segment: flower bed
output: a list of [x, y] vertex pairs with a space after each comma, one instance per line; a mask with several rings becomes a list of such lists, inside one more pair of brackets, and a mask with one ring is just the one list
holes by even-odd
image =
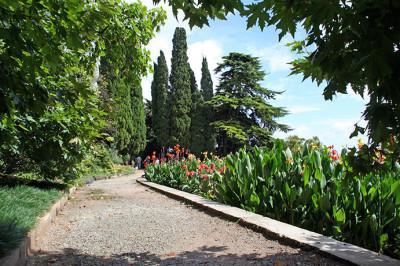
[[[367, 174], [356, 174], [349, 164], [348, 152], [344, 151], [340, 155], [331, 147], [316, 147], [304, 146], [303, 150], [294, 152], [287, 148], [282, 141], [277, 141], [272, 149], [260, 149], [242, 150], [228, 156], [223, 160], [216, 157], [208, 157], [203, 161], [193, 158], [182, 160], [173, 160], [158, 164], [150, 164], [146, 170], [146, 176], [150, 181], [204, 196], [217, 201], [261, 214], [285, 222], [374, 250], [383, 252], [394, 257], [400, 258], [400, 171], [395, 168], [383, 167]], [[375, 159], [379, 165], [384, 164], [380, 155]]]

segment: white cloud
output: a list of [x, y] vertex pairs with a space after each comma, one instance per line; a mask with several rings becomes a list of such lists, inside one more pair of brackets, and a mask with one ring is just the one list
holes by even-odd
[[303, 113], [319, 111], [320, 109], [321, 108], [310, 106], [305, 106], [299, 105], [297, 106], [293, 106], [288, 108], [289, 112], [293, 114]]
[[344, 133], [354, 130], [354, 124], [358, 121], [354, 119], [333, 119], [325, 122], [329, 126], [336, 131], [338, 131]]
[[289, 135], [296, 135], [300, 137], [308, 139], [314, 137], [312, 136], [317, 136], [324, 145], [333, 145], [336, 149], [340, 150], [345, 147], [354, 147], [357, 143], [358, 139], [361, 138], [366, 144], [367, 140], [367, 135], [360, 135], [356, 137], [350, 139], [349, 136], [353, 132], [354, 128], [354, 124], [357, 123], [361, 126], [365, 126], [366, 122], [362, 120], [347, 118], [341, 118], [337, 119], [329, 119], [317, 121], [313, 120], [307, 122], [296, 124], [288, 124], [294, 129], [287, 133], [279, 132], [275, 132], [274, 137], [286, 139]]
[[188, 52], [189, 62], [195, 74], [197, 83], [200, 85], [202, 60], [204, 56], [207, 58], [209, 69], [211, 73], [213, 80], [214, 85], [216, 85], [217, 79], [213, 72], [217, 65], [220, 61], [222, 57], [223, 53], [221, 46], [218, 41], [212, 40], [204, 40], [206, 41], [201, 41], [193, 43], [188, 46]]
[[300, 125], [296, 126], [288, 125], [291, 126], [293, 130], [287, 133], [280, 131], [278, 131], [274, 133], [274, 137], [279, 138], [285, 139], [289, 136], [294, 135], [308, 139], [314, 136], [313, 132], [309, 126], [305, 125]]
[[268, 66], [271, 73], [276, 72], [282, 71], [286, 71], [290, 70], [291, 66], [289, 63], [294, 60], [292, 53], [289, 48], [280, 43], [275, 45], [270, 46], [259, 49], [253, 47], [249, 47], [248, 50], [251, 54], [258, 57], [262, 60], [266, 62]]

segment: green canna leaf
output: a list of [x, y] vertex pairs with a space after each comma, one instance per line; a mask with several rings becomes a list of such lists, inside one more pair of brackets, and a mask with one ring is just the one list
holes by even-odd
[[309, 183], [310, 175], [310, 168], [306, 165], [304, 169], [303, 178], [305, 188]]
[[343, 208], [341, 208], [336, 211], [334, 211], [334, 218], [336, 222], [340, 223], [344, 223], [346, 219], [346, 217], [345, 212]]
[[259, 206], [260, 204], [260, 199], [257, 194], [256, 194], [253, 192], [250, 197], [250, 201], [253, 206]]

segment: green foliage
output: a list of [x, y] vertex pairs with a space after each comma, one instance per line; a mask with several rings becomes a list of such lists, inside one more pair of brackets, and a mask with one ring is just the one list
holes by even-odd
[[296, 135], [291, 135], [286, 138], [285, 143], [292, 151], [299, 151], [303, 148], [304, 144], [306, 144], [312, 147], [316, 147], [320, 148], [323, 146], [322, 145], [318, 137], [315, 136], [310, 139], [305, 139], [300, 137]]
[[216, 198], [226, 203], [244, 208], [286, 222], [375, 250], [387, 252], [394, 256], [395, 239], [400, 236], [400, 218], [399, 214], [400, 206], [400, 172], [386, 170], [361, 176], [354, 176], [348, 164], [347, 153], [343, 151], [340, 161], [332, 160], [332, 152], [325, 148], [315, 148], [305, 145], [303, 150], [292, 153], [281, 141], [277, 141], [272, 149], [266, 150], [255, 148], [247, 153], [244, 149], [227, 157], [226, 162], [227, 172], [221, 178], [217, 186]]
[[204, 102], [201, 107], [202, 111], [203, 125], [202, 124], [203, 131], [204, 141], [205, 139], [204, 146], [204, 150], [211, 152], [215, 150], [216, 143], [215, 134], [215, 130], [211, 123], [214, 119], [214, 109], [208, 101], [212, 100], [213, 94], [213, 84], [210, 72], [208, 66], [207, 60], [204, 56], [202, 63], [201, 74], [202, 72], [201, 83], [201, 94]]
[[6, 255], [7, 255], [8, 252], [17, 247], [19, 243], [23, 240], [24, 234], [21, 229], [19, 229], [15, 221], [13, 220], [4, 220], [0, 221], [0, 258]]
[[0, 257], [5, 255], [14, 248], [16, 248], [27, 232], [35, 226], [38, 217], [51, 206], [51, 204], [59, 198], [63, 194], [59, 190], [53, 189], [43, 189], [22, 185], [17, 186], [0, 186]]
[[261, 65], [259, 59], [246, 55], [238, 53], [231, 53], [227, 56], [223, 57], [223, 62], [219, 64], [215, 71], [221, 75], [216, 94], [209, 102], [213, 105], [215, 112], [215, 120], [212, 124], [216, 129], [218, 134], [217, 137], [219, 152], [223, 154], [236, 150], [245, 145], [257, 145], [262, 146], [268, 144], [272, 138], [271, 136], [274, 131], [279, 130], [286, 132], [290, 129], [288, 126], [279, 123], [275, 120], [287, 114], [286, 110], [282, 108], [273, 106], [266, 101], [271, 100], [279, 93], [260, 86], [260, 82], [264, 79], [265, 74], [261, 69]]
[[169, 133], [169, 119], [168, 96], [168, 69], [164, 54], [161, 50], [159, 58], [158, 56], [157, 64], [154, 64], [154, 73], [152, 85], [151, 89], [152, 95], [152, 112], [153, 116], [152, 125], [157, 141], [160, 146], [167, 146], [170, 138]]
[[132, 100], [131, 107], [133, 111], [133, 124], [135, 125], [133, 135], [132, 133], [132, 138], [131, 142], [129, 146], [129, 153], [132, 155], [138, 155], [145, 148], [146, 142], [146, 131], [145, 116], [143, 99], [141, 86], [137, 86], [133, 88], [131, 98], [132, 96]]
[[134, 116], [132, 106], [131, 87], [122, 79], [117, 79], [108, 83], [108, 89], [110, 90], [113, 104], [112, 110], [109, 114], [109, 122], [107, 132], [113, 139], [115, 143], [116, 147], [120, 154], [128, 154], [128, 147], [131, 142], [132, 136], [135, 129], [135, 125], [133, 123], [133, 118]]
[[[298, 27], [304, 28], [306, 35], [305, 40], [292, 43], [292, 48], [301, 53], [303, 57], [292, 62], [294, 74], [301, 73], [305, 79], [309, 77], [320, 85], [325, 81], [324, 98], [331, 101], [336, 93], [347, 93], [350, 89], [361, 96], [368, 95], [369, 100], [362, 117], [368, 122], [365, 128], [356, 125], [355, 134], [366, 131], [373, 143], [374, 148], [388, 141], [390, 136], [400, 136], [400, 95], [397, 90], [400, 82], [400, 51], [399, 47], [400, 37], [400, 25], [397, 20], [400, 12], [400, 3], [396, 1], [351, 0], [347, 1], [296, 1], [264, 0], [246, 3], [240, 0], [218, 1], [212, 1], [200, 0], [195, 2], [179, 0], [163, 0], [172, 6], [175, 15], [179, 10], [183, 11], [191, 27], [208, 25], [208, 19], [226, 19], [229, 13], [238, 13], [247, 19], [247, 28], [257, 25], [262, 29], [266, 26], [275, 26], [279, 32], [279, 40], [289, 32], [293, 37]], [[162, 0], [154, 0], [156, 4]], [[400, 146], [396, 147], [398, 154]]]
[[[61, 177], [65, 179], [76, 178], [80, 162], [90, 150], [91, 143], [103, 137], [100, 133], [104, 125], [104, 113], [99, 102], [99, 92], [92, 86], [94, 70], [98, 59], [111, 49], [112, 43], [116, 75], [122, 70], [121, 65], [126, 64], [136, 68], [125, 78], [133, 80], [139, 85], [140, 79], [147, 71], [147, 65], [150, 59], [148, 52], [144, 48], [166, 15], [158, 9], [148, 11], [144, 5], [137, 3], [129, 5], [118, 1], [79, 1], [71, 0], [55, 1], [4, 1], [0, 3], [1, 24], [0, 29], [0, 70], [3, 74], [0, 78], [0, 172], [9, 173], [28, 170], [38, 173], [46, 178]], [[106, 81], [126, 92], [126, 87], [115, 81], [114, 77]], [[129, 41], [126, 46], [118, 46], [115, 42], [122, 39]], [[139, 111], [138, 118], [145, 120]], [[136, 91], [134, 95], [141, 98]], [[136, 84], [129, 82], [132, 87]]]
[[157, 142], [155, 134], [153, 129], [153, 125], [152, 118], [153, 120], [152, 110], [153, 104], [152, 106], [152, 101], [146, 100], [145, 99], [144, 109], [145, 113], [146, 133], [146, 146], [143, 152], [142, 153], [142, 158], [143, 158], [150, 154], [154, 151], [157, 150]]
[[[164, 147], [178, 143], [185, 143], [184, 146], [189, 147], [190, 151], [198, 155], [204, 150], [213, 151], [215, 147], [215, 133], [213, 128], [210, 124], [213, 118], [213, 113], [212, 106], [203, 99], [210, 100], [213, 95], [213, 91], [212, 82], [206, 59], [203, 59], [201, 87], [201, 91], [199, 91], [193, 70], [192, 70], [187, 62], [186, 67], [183, 63], [188, 61], [186, 53], [187, 48], [185, 31], [181, 28], [177, 28], [173, 40], [174, 45], [172, 70], [170, 78], [171, 84], [171, 90], [169, 90], [168, 83], [168, 71], [164, 53], [161, 51], [157, 61], [154, 65], [154, 70], [153, 81], [151, 86], [152, 98], [152, 104], [151, 108], [152, 116], [152, 127], [157, 143], [150, 151], [157, 150], [157, 148]], [[188, 73], [189, 79], [186, 79]]]
[[190, 117], [191, 103], [191, 97], [190, 76], [187, 52], [186, 33], [183, 28], [176, 28], [173, 39], [173, 45], [171, 65], [170, 83], [171, 87], [170, 102], [170, 136], [171, 134], [170, 144], [180, 143], [183, 146], [188, 146], [190, 141], [190, 129], [191, 121]]
[[214, 183], [212, 180], [216, 177], [216, 173], [223, 170], [223, 161], [220, 159], [215, 157], [207, 158], [202, 162], [194, 157], [192, 157], [185, 161], [172, 160], [167, 163], [155, 164], [150, 164], [146, 169], [145, 175], [148, 180], [171, 187], [192, 193], [198, 194], [207, 197], [213, 197], [213, 191], [216, 189], [212, 187]]
[[[25, 1], [3, 1], [0, 5], [1, 23], [0, 30], [3, 46], [0, 56], [1, 85], [0, 96], [0, 172], [10, 173], [27, 169], [41, 173], [48, 178], [60, 175], [72, 176], [76, 173], [76, 164], [84, 155], [90, 142], [98, 135], [97, 133], [102, 124], [101, 113], [97, 107], [97, 97], [90, 84], [96, 58], [100, 50], [92, 44], [100, 41], [98, 33], [112, 11], [112, 5], [104, 1], [97, 2], [92, 5], [83, 2], [78, 4], [73, 1], [54, 3], [50, 1], [39, 2]], [[99, 10], [103, 10], [102, 17]]]
[[121, 4], [121, 11], [115, 22], [105, 31], [105, 51], [101, 61], [100, 74], [105, 81], [102, 85], [103, 95], [110, 95], [112, 104], [109, 108], [109, 123], [107, 132], [114, 137], [119, 152], [123, 155], [127, 155], [131, 156], [140, 152], [144, 149], [146, 140], [146, 132], [144, 108], [141, 88], [140, 84], [142, 76], [146, 75], [149, 69], [150, 56], [145, 47], [153, 36], [155, 31], [165, 18], [165, 14], [158, 9], [152, 10], [148, 10], [142, 3], [136, 3], [130, 4], [125, 3]]
[[205, 137], [205, 119], [203, 111], [203, 106], [204, 102], [201, 94], [198, 89], [195, 77], [193, 70], [190, 67], [189, 69], [191, 81], [191, 94], [192, 102], [190, 116], [191, 120], [190, 133], [190, 148], [191, 152], [199, 156], [201, 152], [205, 150], [205, 144], [208, 140]]
[[[224, 162], [218, 164], [226, 166], [226, 170], [216, 171], [207, 179], [208, 192], [191, 186], [189, 191], [203, 195], [221, 202], [265, 215], [269, 217], [333, 237], [339, 240], [352, 243], [396, 257], [400, 257], [399, 249], [400, 229], [400, 169], [392, 167], [390, 162], [382, 162], [377, 156], [373, 162], [380, 165], [375, 172], [362, 175], [355, 173], [349, 163], [350, 154], [344, 149], [339, 157], [336, 151], [331, 148], [305, 144], [297, 151], [290, 150], [282, 140], [276, 140], [271, 149], [262, 149], [255, 147], [248, 150], [242, 149], [235, 153], [227, 156]], [[181, 169], [182, 162], [174, 163], [151, 166], [146, 170], [146, 175], [150, 180], [181, 189], [188, 183], [203, 184], [193, 179], [199, 178], [196, 172], [193, 176], [189, 173], [185, 176]], [[357, 156], [363, 156], [366, 152], [362, 149], [357, 151]]]

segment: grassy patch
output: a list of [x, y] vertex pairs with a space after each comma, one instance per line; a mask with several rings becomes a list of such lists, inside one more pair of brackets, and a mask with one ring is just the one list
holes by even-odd
[[0, 257], [4, 256], [9, 251], [16, 247], [30, 229], [34, 227], [37, 221], [38, 217], [50, 208], [50, 207], [63, 193], [60, 189], [44, 187], [38, 187], [34, 186], [17, 184], [11, 185], [6, 185], [2, 184], [0, 187]]
[[[49, 209], [54, 202], [62, 196], [63, 192], [68, 188], [68, 184], [53, 181], [53, 182], [43, 180], [41, 177], [31, 173], [18, 173], [18, 176], [8, 176], [0, 174], [0, 257], [5, 256], [8, 252], [17, 247], [28, 231], [32, 229], [36, 224], [38, 218]], [[103, 169], [99, 168], [93, 171], [80, 180], [74, 180], [74, 184], [83, 184], [85, 180], [95, 177], [102, 176], [111, 176], [115, 174], [129, 174], [134, 172], [133, 166], [117, 165], [113, 165], [112, 169]], [[104, 194], [100, 191], [95, 191], [88, 196], [92, 199], [99, 200], [112, 197]]]

